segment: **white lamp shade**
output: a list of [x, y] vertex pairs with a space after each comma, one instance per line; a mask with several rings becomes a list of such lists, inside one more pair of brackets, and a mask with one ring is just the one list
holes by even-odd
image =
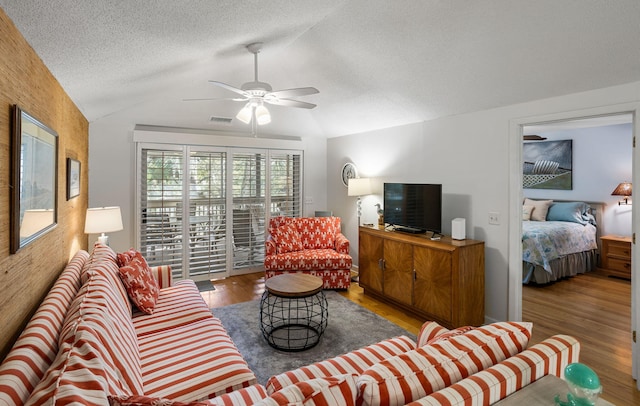
[[252, 117], [252, 109], [250, 105], [250, 103], [247, 103], [239, 112], [236, 116], [236, 118], [246, 124], [250, 124]]
[[112, 207], [89, 208], [86, 213], [85, 228], [85, 234], [94, 234], [119, 231], [123, 229], [123, 226], [120, 207], [115, 206]]
[[369, 178], [350, 178], [348, 185], [348, 196], [361, 196], [368, 195], [372, 193], [371, 183]]
[[259, 105], [256, 109], [255, 111], [256, 119], [258, 125], [263, 125], [267, 124], [271, 122], [271, 117], [269, 112], [267, 108], [263, 105]]
[[54, 222], [54, 218], [53, 209], [35, 209], [33, 210], [26, 210], [24, 213], [19, 232], [21, 238], [25, 238], [31, 236], [40, 231]]

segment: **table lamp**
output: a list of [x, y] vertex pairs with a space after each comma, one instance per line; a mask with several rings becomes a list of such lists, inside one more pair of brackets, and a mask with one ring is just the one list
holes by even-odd
[[630, 182], [625, 182], [621, 183], [616, 187], [612, 193], [612, 196], [622, 196], [623, 198], [622, 200], [618, 202], [618, 205], [625, 204], [625, 205], [629, 204], [628, 202], [628, 198], [632, 196], [632, 183]]
[[123, 226], [120, 207], [116, 206], [108, 207], [88, 208], [86, 213], [85, 228], [84, 232], [87, 234], [101, 234], [98, 238], [98, 242], [108, 246], [108, 236], [104, 233], [119, 231], [123, 229]]

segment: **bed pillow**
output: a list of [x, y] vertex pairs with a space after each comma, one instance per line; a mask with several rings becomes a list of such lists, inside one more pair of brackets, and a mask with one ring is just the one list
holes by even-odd
[[583, 202], [560, 202], [551, 204], [548, 211], [547, 216], [547, 221], [558, 221], [573, 222], [585, 225], [588, 221], [587, 216], [589, 208], [589, 205]]
[[535, 221], [546, 221], [548, 211], [549, 207], [553, 202], [553, 200], [533, 200], [526, 198], [524, 204], [528, 206], [529, 205], [534, 206], [532, 211], [530, 220]]
[[528, 221], [531, 220], [531, 215], [533, 211], [534, 207], [535, 206], [529, 205], [523, 205], [523, 216], [522, 220], [524, 221]]

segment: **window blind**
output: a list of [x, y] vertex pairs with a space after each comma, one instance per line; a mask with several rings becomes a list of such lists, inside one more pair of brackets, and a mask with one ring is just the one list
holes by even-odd
[[225, 190], [226, 154], [222, 152], [195, 151], [190, 153], [188, 169], [189, 173], [188, 187], [189, 191], [187, 200], [189, 204], [188, 230], [189, 240], [189, 277], [196, 279], [203, 279], [198, 276], [210, 276], [211, 273], [224, 272], [226, 267], [226, 211]]
[[266, 153], [233, 153], [233, 170], [232, 185], [233, 207], [233, 267], [238, 268], [262, 265], [264, 258], [264, 226], [266, 199]]
[[298, 217], [302, 216], [301, 197], [301, 155], [293, 153], [275, 152], [271, 154], [270, 167], [270, 174], [271, 216], [280, 216]]
[[150, 265], [170, 265], [175, 279], [190, 278], [196, 280], [211, 279], [213, 274], [222, 277], [231, 269], [262, 266], [264, 259], [265, 226], [271, 216], [283, 215], [298, 217], [302, 215], [302, 152], [275, 150], [248, 150], [172, 145], [165, 150], [155, 144], [140, 144], [139, 172], [140, 176], [139, 198], [140, 206], [138, 225], [139, 244]]
[[141, 201], [141, 212], [139, 228], [140, 240], [140, 250], [144, 255], [149, 265], [170, 265], [175, 276], [181, 277], [182, 273], [181, 217], [183, 178], [183, 151], [171, 151], [147, 149], [143, 149], [141, 155], [141, 183], [140, 187]]

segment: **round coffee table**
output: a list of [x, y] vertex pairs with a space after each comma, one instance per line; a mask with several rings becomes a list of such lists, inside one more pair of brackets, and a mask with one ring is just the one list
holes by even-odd
[[260, 304], [260, 322], [263, 336], [272, 347], [285, 351], [301, 351], [311, 348], [317, 344], [327, 325], [328, 319], [328, 304], [322, 288], [324, 283], [321, 278], [312, 275], [297, 273], [279, 275], [265, 280], [265, 289]]

